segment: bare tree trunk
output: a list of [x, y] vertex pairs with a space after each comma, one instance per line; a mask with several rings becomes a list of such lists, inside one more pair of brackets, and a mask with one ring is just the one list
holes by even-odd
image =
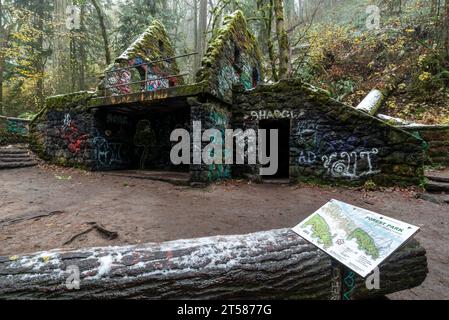
[[449, 0], [445, 0], [443, 21], [442, 25], [441, 46], [442, 53], [446, 60], [447, 61], [449, 62]]
[[99, 5], [97, 0], [91, 0], [93, 5], [94, 6], [98, 16], [100, 24], [101, 31], [104, 43], [104, 47], [106, 64], [109, 65], [111, 62], [111, 57], [108, 38], [105, 24], [104, 17], [101, 7]]
[[37, 47], [37, 52], [38, 52], [37, 56], [36, 67], [38, 75], [36, 86], [37, 100], [38, 103], [37, 110], [39, 110], [44, 107], [45, 102], [44, 89], [44, 77], [45, 73], [44, 54], [44, 38], [43, 34], [44, 30], [44, 8], [45, 0], [39, 0], [39, 6], [37, 14], [37, 29], [41, 32], [38, 38]]
[[[342, 286], [341, 267], [326, 254], [288, 229], [282, 229], [237, 236], [222, 236], [148, 244], [136, 246], [93, 248], [73, 251], [56, 250], [23, 256], [0, 257], [0, 299], [69, 299], [73, 298], [90, 299], [118, 299], [129, 298], [154, 299], [342, 299]], [[363, 279], [355, 277], [356, 290], [351, 293], [352, 298], [360, 299], [376, 297], [417, 286], [423, 282], [428, 271], [425, 250], [413, 239], [380, 266], [380, 290], [367, 290]], [[79, 273], [79, 290], [71, 290], [66, 286], [67, 280], [76, 280]], [[70, 286], [77, 284], [69, 281]]]
[[[271, 35], [272, 30], [273, 12], [273, 0], [269, 0], [269, 4], [267, 9], [264, 12], [263, 18], [264, 22], [264, 35], [268, 53], [271, 69], [272, 77], [273, 81], [278, 81], [279, 79], [277, 70], [276, 65], [276, 58], [274, 50], [274, 46]], [[261, 7], [264, 6], [264, 0], [260, 5]]]
[[0, 0], [0, 110], [2, 115], [5, 115], [5, 109], [3, 103], [3, 76], [5, 59], [3, 51], [5, 39], [6, 37], [3, 25], [3, 7], [2, 0]]
[[199, 54], [198, 55], [199, 61], [201, 61], [203, 57], [205, 52], [206, 42], [207, 20], [208, 16], [208, 9], [207, 0], [200, 0], [199, 20], [198, 35], [197, 42], [198, 40], [198, 50]]
[[54, 24], [54, 36], [52, 45], [53, 49], [52, 57], [54, 69], [54, 82], [56, 93], [60, 93], [67, 92], [68, 88], [68, 83], [67, 78], [69, 78], [69, 74], [67, 71], [69, 55], [69, 43], [68, 45], [69, 37], [67, 36], [66, 15], [66, 11], [68, 4], [68, 0], [56, 0], [54, 6], [54, 14], [53, 18]]
[[195, 52], [199, 52], [198, 53], [194, 58], [194, 74], [196, 74], [196, 73], [200, 67], [201, 62], [200, 53], [199, 55], [200, 50], [199, 46], [199, 42], [198, 15], [198, 0], [193, 0], [194, 4], [193, 3], [194, 17], [194, 44]]
[[80, 63], [79, 78], [79, 88], [80, 90], [84, 90], [86, 89], [85, 78], [86, 64], [87, 64], [86, 60], [85, 39], [86, 32], [85, 23], [85, 4], [83, 3], [81, 4], [80, 13], [80, 34], [81, 36], [79, 40]]
[[276, 24], [276, 32], [278, 41], [279, 51], [279, 78], [287, 78], [289, 69], [289, 45], [288, 36], [285, 27], [284, 19], [283, 0], [274, 0], [274, 8]]

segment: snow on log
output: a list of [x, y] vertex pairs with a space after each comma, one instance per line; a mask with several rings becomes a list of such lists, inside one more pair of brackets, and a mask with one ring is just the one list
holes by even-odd
[[[335, 266], [330, 257], [288, 229], [281, 229], [236, 236], [219, 236], [132, 246], [90, 248], [70, 251], [60, 249], [28, 255], [0, 257], [0, 299], [69, 299], [73, 298], [90, 299], [141, 298], [146, 299], [316, 299], [339, 299], [342, 292], [334, 289], [341, 287], [341, 277], [335, 275], [340, 268]], [[357, 279], [357, 287], [351, 296], [360, 299], [374, 297], [420, 285], [425, 279], [427, 272], [427, 262], [424, 249], [413, 239], [380, 267], [380, 290], [365, 290], [363, 279]], [[79, 288], [70, 280], [74, 280], [79, 269]]]
[[369, 92], [369, 93], [360, 103], [356, 108], [356, 109], [367, 113], [371, 115], [374, 115], [378, 111], [382, 104], [385, 98], [385, 96], [380, 90], [374, 89]]

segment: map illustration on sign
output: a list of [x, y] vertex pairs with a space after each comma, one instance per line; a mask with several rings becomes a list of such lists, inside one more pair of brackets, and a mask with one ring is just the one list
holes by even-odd
[[337, 200], [331, 200], [302, 222], [296, 226], [292, 230], [361, 276], [366, 277], [381, 263], [417, 232], [419, 228], [392, 218], [361, 208], [353, 206]]

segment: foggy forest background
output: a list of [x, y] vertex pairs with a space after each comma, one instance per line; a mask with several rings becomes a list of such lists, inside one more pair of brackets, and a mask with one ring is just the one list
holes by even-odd
[[189, 72], [188, 81], [193, 82], [208, 42], [221, 25], [225, 16], [240, 9], [245, 15], [251, 30], [256, 36], [263, 53], [263, 64], [267, 82], [294, 76], [327, 90], [333, 98], [354, 106], [373, 88], [386, 88], [391, 92], [384, 106], [384, 113], [424, 123], [449, 123], [449, 0], [206, 0], [0, 0], [0, 115], [30, 118], [44, 105], [46, 96], [83, 90], [95, 90], [100, 73], [149, 26], [154, 18], [164, 23], [178, 55], [195, 52], [200, 54], [178, 59], [183, 72]]

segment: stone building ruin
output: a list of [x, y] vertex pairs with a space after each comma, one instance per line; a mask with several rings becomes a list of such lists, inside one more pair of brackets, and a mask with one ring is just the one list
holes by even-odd
[[188, 172], [191, 183], [206, 183], [233, 178], [247, 178], [261, 181], [257, 165], [204, 164], [174, 166], [170, 160], [170, 133], [178, 127], [191, 131], [193, 121], [201, 121], [204, 130], [214, 128], [223, 131], [228, 128], [279, 129], [279, 167], [277, 178], [288, 178], [292, 182], [336, 183], [358, 185], [370, 180], [380, 185], [411, 185], [421, 183], [423, 178], [424, 152], [425, 143], [419, 137], [332, 99], [327, 92], [295, 79], [283, 80], [274, 84], [263, 83], [264, 78], [260, 50], [255, 38], [248, 29], [243, 14], [238, 11], [225, 19], [223, 27], [212, 38], [194, 83], [186, 84], [174, 57], [175, 53], [163, 25], [156, 21], [105, 71], [96, 92], [80, 92], [49, 97], [44, 108], [30, 125], [30, 145], [41, 158], [60, 165], [80, 167], [91, 170], [111, 170], [136, 169]]

